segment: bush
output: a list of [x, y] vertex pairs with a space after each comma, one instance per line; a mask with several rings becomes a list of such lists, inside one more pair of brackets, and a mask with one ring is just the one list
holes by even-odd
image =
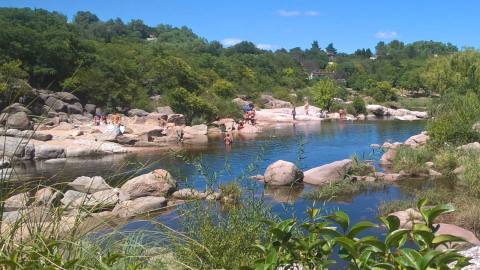
[[201, 117], [208, 120], [212, 119], [217, 115], [218, 111], [216, 107], [212, 104], [199, 97], [183, 88], [177, 88], [177, 89], [168, 93], [167, 98], [171, 107], [173, 111], [184, 114], [186, 117], [188, 122], [191, 122], [194, 117]]
[[359, 96], [357, 96], [353, 99], [352, 104], [353, 108], [355, 112], [354, 114], [357, 115], [361, 114], [365, 114], [366, 115], [367, 113], [365, 101]]
[[413, 175], [417, 175], [428, 172], [428, 168], [425, 163], [432, 160], [434, 154], [426, 147], [415, 148], [405, 147], [400, 147], [396, 149], [396, 153], [395, 157], [393, 161], [395, 171], [403, 171], [409, 174]]
[[397, 95], [392, 86], [389, 82], [385, 81], [381, 81], [383, 82], [378, 82], [371, 88], [367, 90], [367, 94], [373, 97], [376, 101], [380, 102], [391, 101], [396, 101], [397, 99]]
[[455, 151], [450, 149], [443, 149], [435, 155], [433, 160], [434, 164], [436, 170], [440, 171], [442, 174], [446, 175], [450, 175], [458, 166], [458, 159], [457, 155]]
[[480, 139], [480, 134], [472, 128], [473, 124], [480, 119], [480, 101], [477, 95], [470, 93], [463, 96], [455, 94], [449, 94], [443, 97], [434, 104], [431, 110], [432, 120], [428, 121], [427, 130], [430, 137], [429, 142], [433, 145], [438, 147], [446, 145], [454, 146], [468, 143]]
[[225, 98], [229, 98], [233, 97], [235, 93], [234, 86], [231, 82], [221, 79], [216, 81], [215, 81], [212, 87], [213, 90], [215, 94], [221, 97]]

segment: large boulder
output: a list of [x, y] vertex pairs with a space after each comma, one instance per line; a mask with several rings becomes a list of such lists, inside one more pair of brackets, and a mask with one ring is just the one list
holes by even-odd
[[162, 169], [158, 169], [146, 174], [141, 175], [129, 180], [121, 186], [121, 190], [129, 194], [132, 199], [140, 197], [149, 196], [166, 196], [172, 193], [176, 188], [176, 182], [170, 174], [170, 173]]
[[17, 210], [26, 208], [28, 206], [30, 199], [30, 195], [27, 191], [23, 193], [17, 194], [6, 199], [4, 203], [4, 211], [15, 211]]
[[3, 135], [7, 135], [6, 136], [22, 138], [26, 140], [32, 139], [42, 141], [48, 141], [52, 139], [54, 137], [50, 134], [43, 133], [39, 133], [33, 130], [23, 130], [23, 131], [16, 129], [9, 129], [4, 132], [0, 132], [2, 136]]
[[145, 196], [147, 197], [142, 197], [132, 200], [128, 200], [121, 202], [116, 205], [112, 211], [112, 213], [122, 218], [126, 218], [162, 209], [167, 205], [167, 200], [163, 197]]
[[63, 147], [55, 145], [49, 144], [36, 144], [35, 147], [35, 159], [41, 160], [46, 159], [65, 158], [65, 150]]
[[87, 196], [89, 194], [73, 190], [69, 190], [65, 192], [62, 199], [61, 198], [61, 202], [64, 206], [68, 206], [70, 205], [75, 201], [79, 199], [80, 199], [84, 200]]
[[16, 113], [10, 114], [2, 114], [1, 118], [6, 117], [6, 127], [14, 129], [23, 130], [31, 129], [31, 123], [28, 115], [24, 112], [21, 111]]
[[94, 104], [86, 104], [84, 107], [85, 112], [89, 113], [93, 115], [95, 115], [96, 111], [96, 105]]
[[264, 174], [264, 179], [263, 177], [264, 182], [270, 185], [280, 186], [287, 185], [291, 185], [298, 182], [302, 181], [304, 176], [302, 171], [298, 169], [296, 165], [288, 161], [278, 160], [268, 166]]
[[139, 109], [132, 109], [128, 111], [127, 115], [131, 117], [135, 116], [140, 117], [147, 116], [149, 113], [143, 110]]
[[412, 136], [405, 141], [404, 144], [405, 145], [414, 148], [421, 146], [426, 144], [429, 138], [429, 136], [425, 133], [427, 132], [423, 132], [420, 134]]
[[385, 106], [370, 104], [372, 105], [367, 105], [366, 108], [369, 113], [371, 113], [376, 116], [379, 117], [387, 116], [388, 114], [388, 108], [384, 107]]
[[277, 99], [269, 95], [261, 95], [260, 100], [260, 101], [264, 107], [268, 109], [283, 108], [291, 108], [293, 107], [291, 103], [290, 102]]
[[39, 205], [51, 205], [55, 200], [61, 196], [61, 193], [57, 191], [50, 187], [40, 188], [35, 194], [34, 197], [34, 204]]
[[67, 184], [75, 190], [86, 193], [93, 193], [104, 190], [108, 190], [111, 189], [111, 186], [107, 184], [103, 177], [99, 176], [90, 177], [84, 176], [80, 176], [82, 177], [78, 177], [73, 181]]
[[34, 150], [34, 145], [23, 138], [13, 137], [6, 137], [0, 136], [0, 152], [9, 157], [16, 157], [20, 158], [29, 159], [33, 158]]
[[66, 106], [67, 104], [61, 100], [52, 96], [50, 96], [46, 99], [45, 103], [48, 107], [49, 112], [51, 110], [52, 110], [57, 112], [66, 110]]
[[381, 156], [380, 160], [380, 164], [386, 166], [392, 165], [392, 163], [396, 155], [396, 149], [392, 148], [390, 148]]
[[74, 103], [79, 101], [79, 98], [72, 94], [68, 92], [57, 92], [54, 94], [56, 98], [57, 98], [68, 103]]
[[73, 208], [78, 208], [80, 207], [90, 209], [112, 209], [118, 202], [127, 200], [129, 196], [118, 189], [107, 189], [109, 190], [104, 190], [93, 193], [86, 196], [82, 196], [72, 201], [69, 206]]
[[321, 185], [341, 180], [343, 179], [350, 168], [352, 164], [352, 160], [348, 159], [337, 161], [319, 167], [313, 168], [304, 172], [304, 177], [303, 181], [310, 184], [317, 185]]
[[169, 115], [174, 114], [173, 109], [172, 111], [171, 107], [167, 106], [163, 106], [161, 107], [157, 107], [156, 109], [159, 114], [163, 116], [164, 115], [168, 116]]
[[401, 228], [410, 229], [414, 223], [419, 223], [422, 219], [422, 217], [420, 213], [416, 210], [412, 208], [409, 208], [405, 210], [399, 211], [389, 214], [389, 216], [395, 216], [399, 219]]
[[23, 104], [17, 103], [13, 103], [5, 108], [2, 112], [5, 113], [14, 114], [12, 113], [24, 112], [27, 114], [32, 114], [32, 112], [27, 108], [22, 105]]
[[189, 126], [186, 126], [183, 130], [185, 138], [187, 138], [190, 136], [195, 137], [193, 136], [198, 136], [207, 135], [207, 131], [208, 131], [207, 125], [203, 124], [199, 125]]
[[83, 112], [83, 106], [78, 102], [76, 102], [72, 104], [68, 104], [66, 105], [67, 109], [67, 112], [70, 114], [82, 114]]
[[182, 114], [170, 114], [172, 115], [168, 115], [167, 122], [169, 123], [173, 123], [177, 126], [180, 126], [185, 125], [186, 121], [184, 115]]
[[438, 223], [439, 227], [437, 231], [436, 232], [437, 235], [451, 235], [459, 237], [474, 245], [480, 245], [480, 241], [473, 232], [470, 231], [455, 225], [442, 223]]

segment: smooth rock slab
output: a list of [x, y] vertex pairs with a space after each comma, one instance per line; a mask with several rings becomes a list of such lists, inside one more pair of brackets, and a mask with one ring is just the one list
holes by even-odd
[[28, 206], [30, 199], [30, 195], [27, 191], [23, 193], [17, 194], [6, 199], [4, 203], [4, 211], [14, 211], [25, 208]]
[[311, 169], [304, 172], [304, 177], [303, 181], [310, 184], [317, 185], [321, 185], [326, 184], [331, 182], [335, 182], [343, 179], [350, 168], [352, 164], [352, 160], [348, 159], [343, 159], [345, 160], [336, 161], [332, 163]]
[[44, 145], [35, 145], [35, 159], [48, 159], [65, 158], [65, 151], [63, 147], [54, 145], [46, 144], [42, 144]]
[[167, 200], [163, 197], [147, 196], [143, 197], [137, 198], [133, 200], [128, 200], [120, 203], [116, 205], [112, 211], [112, 213], [122, 218], [132, 217], [136, 215], [143, 214], [154, 211], [159, 210], [167, 205]]

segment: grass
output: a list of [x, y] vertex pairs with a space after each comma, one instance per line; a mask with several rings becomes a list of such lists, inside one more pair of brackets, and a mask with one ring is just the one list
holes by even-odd
[[319, 187], [314, 190], [310, 191], [305, 194], [305, 197], [310, 200], [334, 200], [337, 198], [339, 199], [351, 196], [358, 193], [363, 192], [382, 189], [386, 187], [386, 183], [376, 182], [352, 181], [349, 179], [345, 179], [340, 181], [330, 183]]
[[414, 98], [408, 97], [399, 97], [397, 102], [398, 102], [401, 108], [404, 108], [409, 110], [418, 111], [427, 111], [430, 106], [431, 106], [432, 102], [432, 98], [430, 97], [418, 97]]
[[411, 148], [409, 147], [400, 147], [396, 149], [396, 154], [393, 161], [393, 169], [398, 172], [403, 171], [409, 174], [414, 175], [419, 175], [423, 174], [428, 173], [428, 168], [425, 163], [432, 160], [434, 155], [431, 150], [426, 147]]

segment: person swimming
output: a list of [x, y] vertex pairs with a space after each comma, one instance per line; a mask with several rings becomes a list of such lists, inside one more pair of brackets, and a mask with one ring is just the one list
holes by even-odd
[[226, 133], [226, 137], [225, 135], [224, 140], [225, 145], [231, 145], [233, 143], [233, 139], [231, 135], [229, 134], [231, 133]]

